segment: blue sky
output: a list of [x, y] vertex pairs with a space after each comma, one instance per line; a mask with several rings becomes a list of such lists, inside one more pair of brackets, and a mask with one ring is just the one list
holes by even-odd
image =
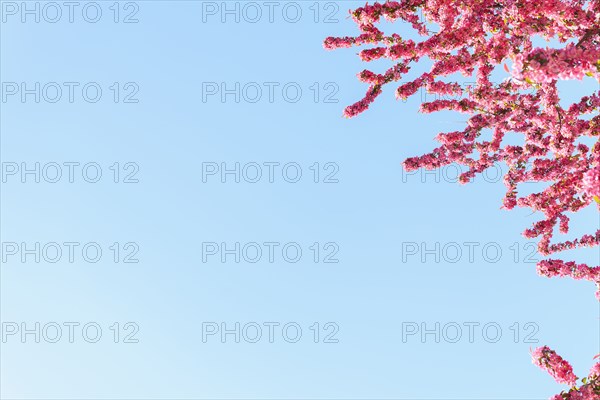
[[[539, 217], [526, 210], [500, 211], [504, 187], [494, 174], [464, 187], [452, 182], [456, 170], [410, 174], [402, 172], [401, 161], [432, 149], [437, 132], [459, 129], [465, 116], [450, 114], [418, 115], [419, 96], [400, 102], [388, 87], [368, 112], [350, 121], [341, 117], [343, 107], [361, 98], [366, 87], [354, 77], [363, 67], [352, 49], [327, 52], [321, 47], [324, 37], [357, 33], [345, 11], [359, 2], [201, 2], [197, 1], [79, 2], [71, 8], [61, 3], [2, 1], [0, 40], [2, 199], [1, 342], [1, 395], [6, 398], [156, 398], [252, 398], [543, 399], [563, 389], [530, 362], [529, 349], [546, 343], [572, 362], [579, 376], [587, 373], [599, 348], [598, 306], [591, 283], [537, 277], [534, 247], [520, 233]], [[597, 230], [598, 212], [589, 208], [574, 219], [574, 235]], [[590, 91], [594, 81], [564, 84], [565, 100]], [[598, 264], [598, 248], [565, 253], [565, 257]]]

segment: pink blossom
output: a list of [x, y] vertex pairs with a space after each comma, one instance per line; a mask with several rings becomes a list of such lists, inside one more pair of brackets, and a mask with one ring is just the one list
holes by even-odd
[[582, 188], [584, 192], [590, 196], [600, 197], [600, 166], [595, 166], [597, 167], [591, 169], [585, 173], [582, 182]]

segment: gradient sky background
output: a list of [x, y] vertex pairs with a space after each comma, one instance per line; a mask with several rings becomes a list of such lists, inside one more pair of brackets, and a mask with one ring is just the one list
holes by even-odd
[[[357, 33], [345, 10], [361, 3], [313, 1], [275, 2], [272, 23], [265, 2], [257, 2], [263, 17], [251, 24], [256, 8], [239, 1], [239, 24], [232, 13], [222, 22], [221, 10], [237, 3], [188, 1], [96, 2], [103, 13], [98, 23], [85, 22], [80, 12], [88, 2], [77, 3], [73, 23], [68, 23], [68, 8], [59, 2], [63, 15], [58, 24], [9, 14], [14, 3], [2, 1], [0, 81], [21, 83], [78, 82], [72, 104], [65, 91], [57, 103], [9, 96], [1, 102], [1, 157], [5, 173], [13, 163], [46, 166], [71, 162], [99, 164], [103, 175], [97, 183], [86, 183], [78, 168], [73, 183], [68, 182], [66, 166], [57, 184], [7, 175], [1, 190], [2, 243], [97, 242], [103, 252], [99, 263], [85, 262], [78, 251], [72, 264], [65, 253], [56, 264], [2, 254], [0, 315], [6, 331], [8, 324], [97, 323], [104, 333], [98, 343], [87, 343], [77, 328], [73, 344], [68, 341], [66, 327], [58, 343], [10, 335], [1, 345], [0, 396], [14, 399], [249, 398], [543, 399], [564, 389], [531, 363], [529, 349], [547, 343], [572, 363], [578, 375], [586, 376], [600, 347], [598, 306], [592, 283], [537, 277], [531, 244], [520, 233], [539, 217], [526, 210], [500, 211], [504, 187], [492, 174], [465, 187], [448, 181], [456, 174], [452, 167], [438, 173], [407, 175], [400, 166], [403, 159], [432, 150], [437, 132], [461, 129], [465, 116], [447, 113], [418, 115], [420, 96], [396, 102], [390, 86], [367, 113], [349, 121], [341, 117], [343, 107], [361, 98], [366, 88], [354, 75], [364, 68], [352, 49], [327, 52], [321, 47], [325, 36]], [[258, 343], [201, 337], [203, 322], [234, 324], [297, 323], [303, 330], [298, 343], [287, 343], [278, 328], [271, 344], [265, 327]], [[237, 163], [298, 163], [303, 175], [297, 183], [285, 182], [278, 167], [272, 184], [266, 174], [256, 183], [202, 175], [203, 163], [227, 163], [230, 169]], [[203, 243], [281, 242], [272, 264], [264, 253], [259, 263], [220, 261], [218, 254], [203, 261]], [[402, 338], [403, 323], [427, 324], [428, 329], [462, 325], [462, 335], [456, 343], [431, 335]], [[595, 231], [600, 223], [597, 210], [589, 208], [573, 219], [573, 236]], [[248, 89], [237, 104], [234, 94], [202, 97], [209, 82]], [[596, 81], [563, 84], [565, 102], [590, 92]], [[88, 103], [81, 96], [81, 86], [94, 81], [104, 90], [98, 103]], [[302, 258], [296, 263], [285, 262], [279, 249], [292, 241], [302, 247]], [[599, 263], [597, 248], [563, 254], [580, 262]], [[122, 263], [128, 242], [136, 243], [138, 263]], [[297, 102], [286, 100], [281, 89], [287, 85], [303, 89]], [[136, 343], [123, 343], [127, 321], [137, 324]], [[327, 322], [337, 325], [336, 343], [324, 343]], [[136, 183], [123, 183], [129, 161], [137, 166]], [[493, 327], [485, 337], [481, 328], [489, 322], [503, 331], [495, 344]], [[123, 96], [137, 87], [136, 103], [123, 103]], [[255, 96], [253, 81], [264, 87], [257, 102], [245, 101]], [[109, 247], [117, 241], [121, 248], [117, 264]], [[264, 82], [277, 83], [271, 103]], [[113, 343], [113, 323], [120, 323], [119, 343]], [[471, 344], [466, 323], [478, 323]], [[316, 344], [310, 327], [318, 321], [320, 334]], [[322, 262], [333, 248], [338, 263]], [[121, 90], [118, 104], [113, 100], [115, 81]], [[138, 23], [121, 23], [132, 11]], [[309, 246], [321, 246], [317, 263]], [[119, 162], [118, 184], [110, 167]], [[411, 246], [416, 242], [417, 254], [402, 252]], [[469, 260], [467, 242], [477, 247]], [[334, 170], [336, 182], [322, 182]], [[441, 251], [427, 255], [421, 250], [437, 248]], [[46, 6], [47, 18], [54, 18], [54, 10]], [[314, 163], [321, 172], [315, 184]], [[292, 23], [298, 8], [302, 16]], [[47, 2], [36, 2], [42, 11]]]

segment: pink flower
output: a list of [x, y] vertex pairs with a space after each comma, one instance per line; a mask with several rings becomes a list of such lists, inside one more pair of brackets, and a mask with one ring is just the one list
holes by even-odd
[[584, 192], [590, 196], [600, 197], [600, 166], [595, 166], [597, 167], [591, 169], [585, 173], [582, 182], [582, 188]]
[[600, 376], [600, 362], [598, 363], [596, 363], [591, 369], [588, 378], [591, 379], [598, 379]]

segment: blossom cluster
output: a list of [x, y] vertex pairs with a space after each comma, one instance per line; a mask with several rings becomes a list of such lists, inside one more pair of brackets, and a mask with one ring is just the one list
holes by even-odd
[[573, 369], [571, 365], [554, 351], [545, 346], [535, 349], [532, 353], [533, 362], [541, 368], [547, 370], [550, 375], [559, 383], [571, 386], [575, 386], [578, 379], [576, 375], [573, 373]]
[[600, 363], [596, 363], [591, 369], [589, 375], [581, 380], [581, 385], [577, 388], [577, 377], [573, 372], [572, 366], [557, 353], [546, 346], [543, 346], [532, 351], [532, 362], [545, 370], [559, 383], [569, 385], [570, 389], [554, 396], [549, 400], [598, 400], [600, 397]]
[[586, 49], [571, 43], [563, 49], [554, 49], [550, 48], [542, 49], [537, 49], [527, 54], [519, 54], [515, 56], [513, 67], [513, 74], [516, 78], [541, 83], [550, 83], [557, 79], [583, 79], [585, 75], [599, 79], [600, 77], [600, 51], [595, 49]]

